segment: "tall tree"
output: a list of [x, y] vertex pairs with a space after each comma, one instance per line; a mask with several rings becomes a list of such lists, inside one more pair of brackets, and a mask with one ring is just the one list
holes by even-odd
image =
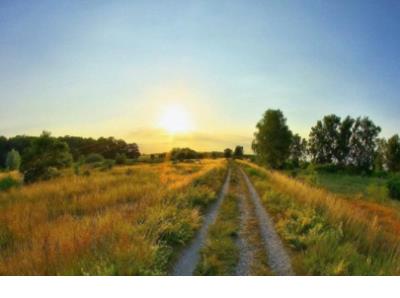
[[301, 138], [299, 134], [295, 134], [294, 136], [293, 134], [292, 141], [290, 147], [290, 159], [294, 166], [298, 166], [300, 161], [304, 160], [306, 156], [307, 142], [304, 138]]
[[239, 158], [239, 159], [243, 157], [244, 151], [243, 146], [238, 146], [240, 145], [236, 146], [233, 154], [235, 158]]
[[347, 116], [341, 123], [339, 129], [339, 138], [337, 142], [337, 150], [336, 148], [335, 156], [339, 165], [345, 165], [349, 156], [350, 150], [350, 141], [352, 134], [352, 128], [354, 124], [355, 120], [349, 116]]
[[387, 164], [388, 170], [395, 172], [400, 171], [400, 139], [398, 134], [395, 135], [388, 139], [386, 146], [385, 155], [385, 159]]
[[273, 110], [269, 109], [264, 114], [262, 119], [257, 124], [253, 142], [252, 144], [252, 148], [257, 155], [260, 161], [273, 168], [281, 168], [289, 156], [292, 134], [287, 125], [286, 120], [283, 114], [280, 110]]
[[376, 141], [377, 144], [375, 153], [374, 166], [374, 170], [381, 171], [385, 170], [386, 164], [386, 158], [387, 142], [385, 138], [378, 138]]
[[375, 125], [372, 120], [367, 117], [362, 118], [358, 117], [355, 121], [352, 130], [352, 135], [350, 141], [350, 146], [349, 161], [352, 165], [361, 170], [368, 171], [372, 170], [374, 162], [376, 145], [377, 145], [377, 138], [381, 130], [380, 127]]
[[312, 160], [317, 163], [332, 163], [337, 161], [339, 155], [339, 146], [340, 130], [341, 122], [340, 117], [333, 114], [324, 117], [322, 121], [318, 121], [316, 125], [311, 128], [311, 132], [309, 138], [309, 149]]

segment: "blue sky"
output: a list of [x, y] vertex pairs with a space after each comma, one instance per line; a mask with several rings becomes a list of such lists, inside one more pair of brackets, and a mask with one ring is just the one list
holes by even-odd
[[[388, 136], [399, 132], [400, 92], [400, 1], [40, 1], [16, 1], [0, 0], [0, 135], [38, 134], [45, 129], [56, 135], [115, 136], [138, 142], [147, 152], [167, 149], [171, 146], [188, 144], [199, 149], [219, 149], [241, 143], [248, 148], [255, 125], [267, 108], [280, 108], [284, 113], [292, 130], [306, 136], [311, 126], [324, 115], [334, 113], [343, 116], [369, 116], [382, 127], [382, 136]], [[195, 130], [185, 135], [168, 136], [157, 124], [164, 108], [173, 105], [184, 106], [195, 125]]]

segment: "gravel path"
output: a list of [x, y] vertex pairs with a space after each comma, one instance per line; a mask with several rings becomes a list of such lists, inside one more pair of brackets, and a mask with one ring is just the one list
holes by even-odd
[[215, 221], [218, 211], [218, 210], [222, 203], [225, 196], [229, 189], [230, 178], [231, 174], [231, 169], [229, 168], [227, 176], [221, 191], [216, 202], [211, 207], [208, 213], [204, 216], [204, 220], [202, 226], [193, 240], [188, 247], [184, 249], [180, 257], [174, 267], [171, 275], [178, 276], [188, 276], [192, 275], [198, 263], [200, 257], [199, 252], [203, 246], [206, 238], [208, 229], [211, 224]]
[[284, 275], [294, 275], [291, 264], [290, 258], [287, 253], [281, 241], [274, 228], [274, 225], [269, 215], [266, 211], [261, 202], [260, 198], [251, 182], [248, 177], [246, 173], [241, 168], [241, 171], [245, 180], [250, 193], [250, 197], [254, 205], [256, 215], [259, 221], [260, 228], [262, 237], [264, 241], [265, 248], [268, 256], [268, 262], [271, 269], [275, 274], [283, 276]]
[[253, 249], [249, 242], [247, 241], [246, 228], [247, 223], [250, 217], [250, 212], [249, 207], [246, 196], [242, 193], [239, 194], [240, 202], [239, 200], [240, 218], [240, 228], [239, 237], [237, 242], [239, 249], [239, 259], [238, 264], [236, 270], [236, 275], [240, 276], [244, 276], [251, 275], [251, 265], [253, 261], [254, 256], [253, 255]]

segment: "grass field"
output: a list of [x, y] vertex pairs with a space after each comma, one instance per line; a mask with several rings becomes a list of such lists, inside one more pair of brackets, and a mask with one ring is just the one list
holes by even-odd
[[225, 160], [204, 160], [196, 165], [192, 163], [144, 165], [117, 167], [109, 171], [92, 171], [89, 176], [68, 176], [0, 193], [0, 274], [13, 275], [148, 275], [167, 274], [171, 261], [181, 246], [188, 242], [201, 223], [203, 210], [215, 199], [224, 178], [226, 165]]
[[[90, 167], [82, 168], [78, 176], [70, 169], [62, 177], [29, 185], [22, 185], [0, 192], [0, 275], [164, 275], [169, 274], [182, 249], [188, 245], [202, 225], [202, 219], [217, 198], [229, 167], [231, 171], [230, 187], [218, 211], [216, 219], [209, 227], [205, 243], [200, 250], [200, 259], [194, 274], [203, 275], [236, 275], [239, 268], [252, 275], [274, 275], [269, 263], [269, 253], [265, 248], [265, 240], [260, 233], [260, 218], [255, 215], [255, 205], [251, 202], [249, 190], [240, 171], [240, 167], [248, 174], [262, 200], [262, 205], [272, 217], [274, 226], [288, 251], [295, 273], [305, 275], [400, 275], [400, 250], [399, 246], [400, 218], [398, 205], [376, 195], [384, 179], [321, 173], [315, 182], [300, 174], [293, 178], [286, 173], [268, 170], [246, 161], [227, 162], [224, 158], [186, 162], [141, 163], [127, 166], [118, 166], [108, 170]], [[15, 180], [22, 179], [18, 173], [1, 173], [2, 177], [12, 176]], [[374, 194], [370, 185], [378, 185]]]
[[269, 171], [249, 163], [243, 163], [263, 199], [264, 206], [273, 216], [277, 230], [291, 252], [295, 269], [298, 274], [325, 275], [396, 275], [400, 273], [399, 235], [398, 237], [400, 219], [395, 209], [372, 202], [359, 200], [351, 201], [323, 189], [314, 187], [291, 178], [281, 173]]

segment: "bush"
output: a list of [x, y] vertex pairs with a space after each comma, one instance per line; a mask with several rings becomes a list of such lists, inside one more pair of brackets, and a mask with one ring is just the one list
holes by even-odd
[[16, 187], [20, 185], [19, 181], [15, 179], [10, 176], [8, 176], [0, 180], [0, 191], [7, 190], [13, 187]]
[[318, 172], [330, 173], [334, 173], [338, 172], [339, 168], [337, 165], [331, 164], [317, 164], [314, 166], [314, 170]]
[[8, 153], [6, 159], [6, 168], [10, 170], [19, 170], [21, 162], [21, 157], [18, 151], [17, 151], [13, 149], [9, 152]]
[[400, 199], [400, 178], [398, 177], [392, 177], [387, 183], [388, 190], [389, 192], [389, 196], [394, 199]]
[[41, 136], [33, 141], [32, 146], [25, 152], [23, 156], [22, 169], [24, 173], [24, 182], [31, 183], [40, 180], [44, 180], [59, 176], [58, 169], [59, 169], [71, 166], [72, 162], [72, 155], [71, 155], [67, 144], [53, 137], [47, 132], [43, 132]]
[[102, 162], [104, 161], [104, 157], [100, 154], [96, 153], [92, 153], [88, 155], [85, 160], [86, 163], [95, 163]]
[[115, 160], [116, 164], [121, 165], [125, 164], [127, 163], [127, 159], [126, 155], [122, 153], [122, 154], [117, 153]]

